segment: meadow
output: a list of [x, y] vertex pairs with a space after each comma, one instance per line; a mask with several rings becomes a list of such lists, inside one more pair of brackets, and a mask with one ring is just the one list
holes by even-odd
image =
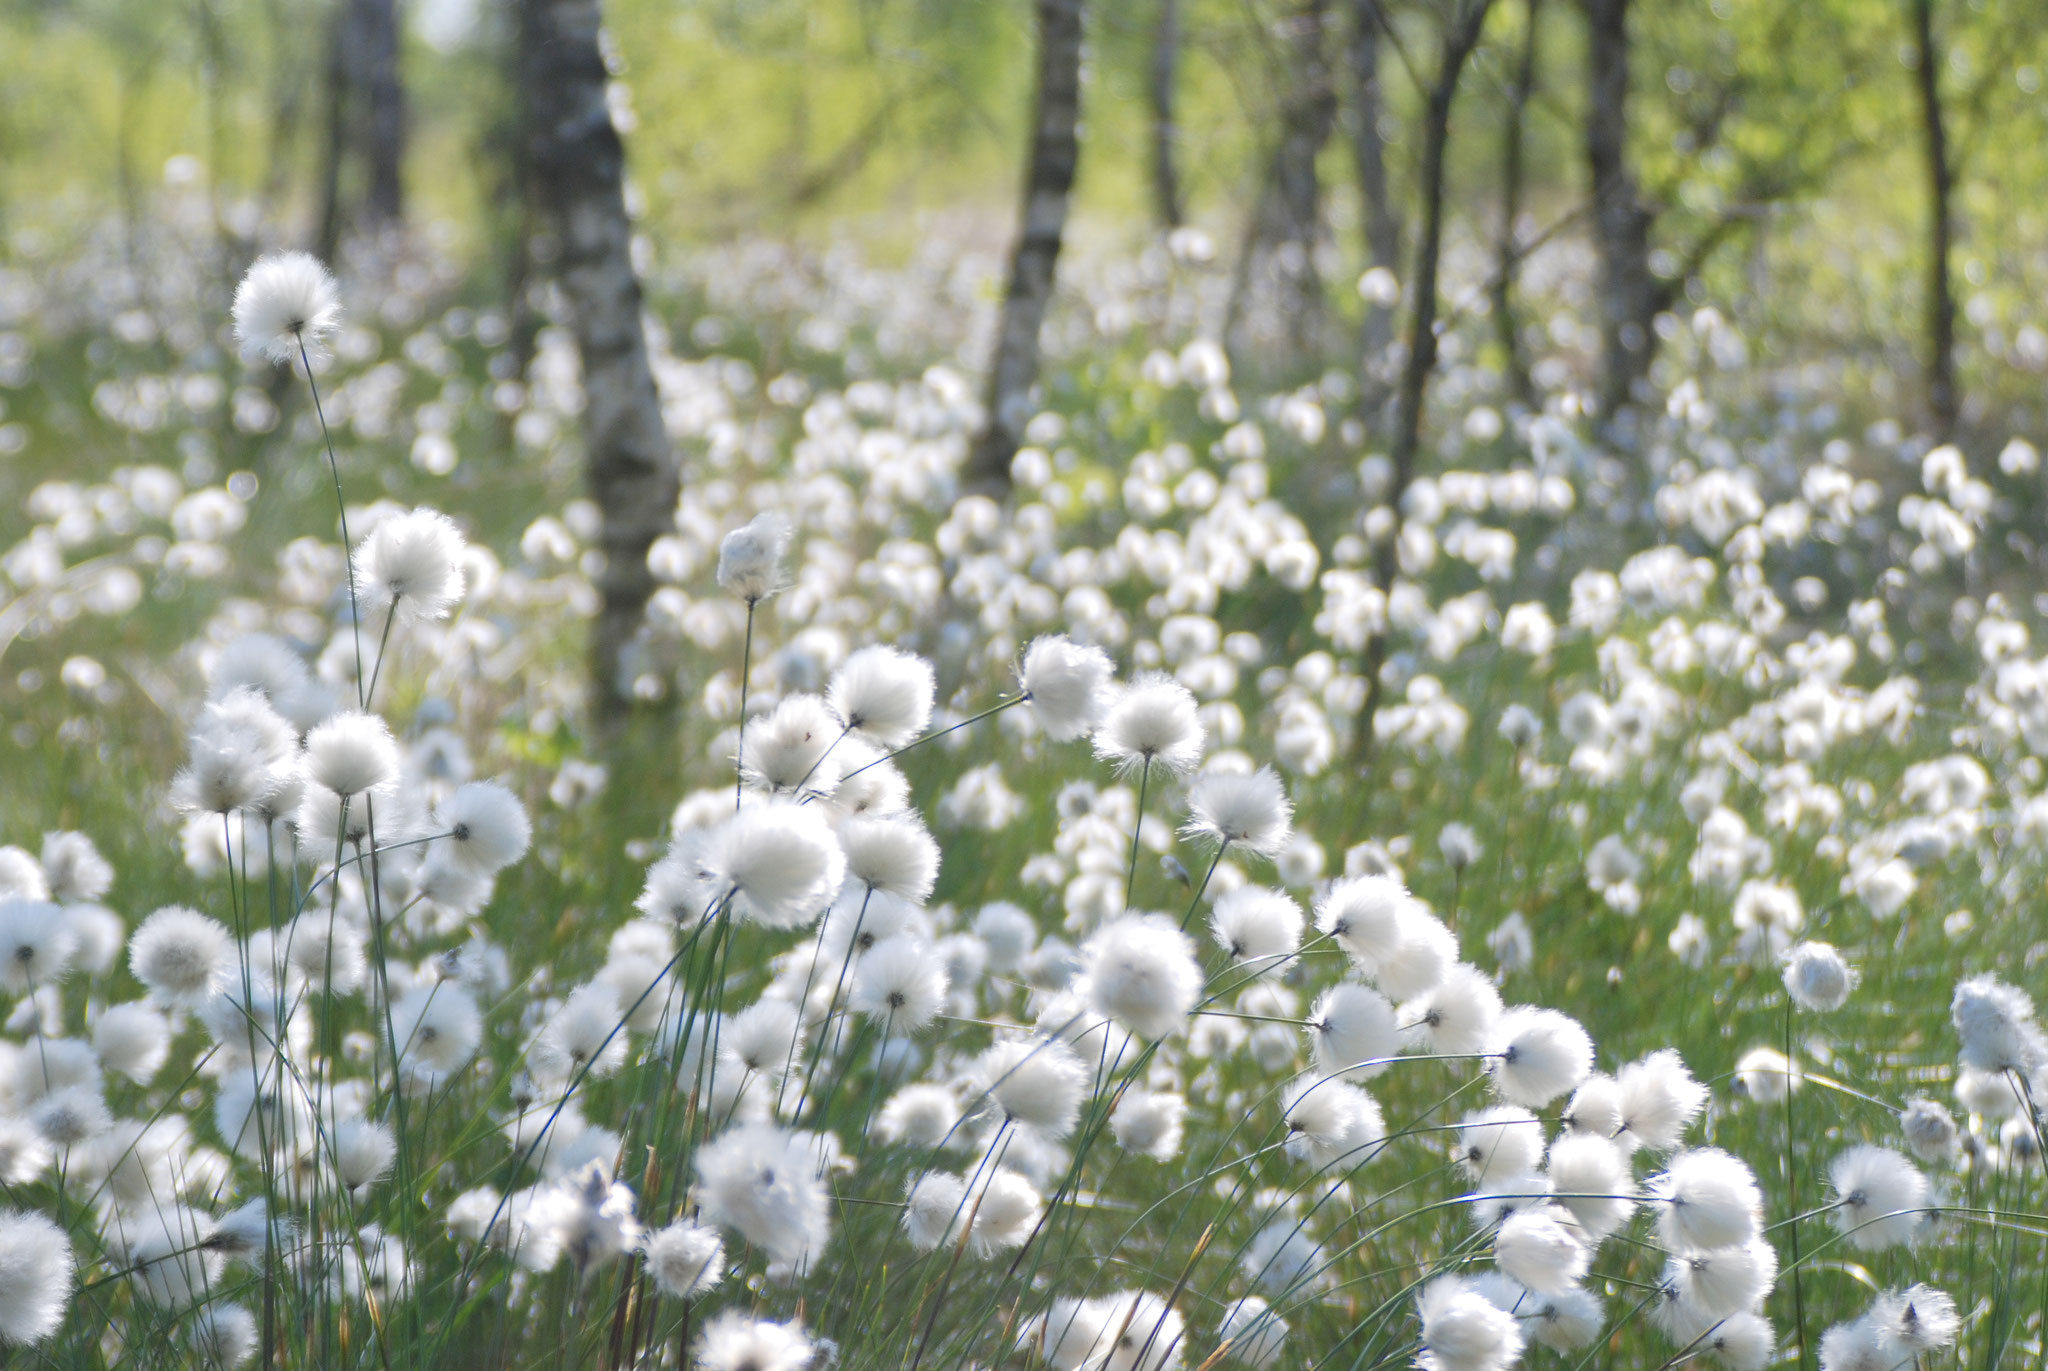
[[[338, 261], [338, 317], [239, 308], [173, 193], [142, 261], [115, 234], [20, 256], [0, 284], [0, 987], [0, 1333], [16, 1366], [1087, 1368], [2016, 1367], [2041, 1359], [2048, 1262], [2038, 1095], [2048, 1048], [2033, 1015], [2047, 828], [2048, 660], [2037, 647], [2040, 457], [2026, 440], [1935, 446], [1760, 358], [1712, 308], [1684, 313], [1665, 346], [1669, 401], [1623, 453], [1572, 407], [1591, 331], [1535, 277], [1557, 344], [1541, 411], [1503, 395], [1480, 310], [1452, 317], [1419, 476], [1399, 495], [1345, 373], [1270, 394], [1238, 378], [1207, 325], [1223, 282], [1195, 239], [1078, 259], [1009, 503], [959, 493], [958, 469], [984, 417], [972, 359], [990, 320], [989, 263], [939, 236], [896, 265], [758, 238], [677, 258], [649, 281], [656, 382], [686, 473], [629, 681], [640, 708], [607, 722], [585, 695], [598, 514], [579, 489], [577, 357], [555, 319], [521, 360], [510, 322], [426, 247]], [[1371, 562], [1391, 538], [1399, 575], [1383, 592]]]

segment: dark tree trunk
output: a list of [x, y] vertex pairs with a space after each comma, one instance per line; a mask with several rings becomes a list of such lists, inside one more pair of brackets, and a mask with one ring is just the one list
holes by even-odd
[[1177, 168], [1179, 130], [1175, 119], [1176, 75], [1180, 42], [1179, 23], [1179, 0], [1160, 0], [1149, 69], [1149, 91], [1152, 114], [1152, 184], [1156, 214], [1161, 225], [1168, 230], [1179, 227], [1185, 219]]
[[1654, 320], [1660, 294], [1649, 264], [1649, 233], [1653, 215], [1641, 198], [1628, 155], [1627, 132], [1630, 44], [1627, 21], [1630, 0], [1584, 0], [1588, 23], [1588, 66], [1587, 153], [1591, 184], [1601, 342], [1600, 412], [1608, 423], [1631, 401], [1638, 381], [1647, 374], [1654, 347]]
[[1914, 46], [1927, 179], [1927, 244], [1926, 379], [1929, 416], [1936, 438], [1945, 440], [1953, 434], [1960, 408], [1954, 373], [1955, 311], [1949, 267], [1953, 228], [1952, 207], [1953, 177], [1940, 92], [1940, 57], [1933, 30], [1932, 0], [1913, 0]]
[[1501, 221], [1491, 293], [1492, 316], [1497, 340], [1503, 352], [1502, 367], [1511, 394], [1525, 406], [1536, 407], [1536, 395], [1520, 339], [1514, 288], [1520, 257], [1518, 231], [1525, 177], [1524, 124], [1535, 81], [1542, 0], [1526, 0], [1526, 30], [1509, 94], [1509, 106], [1502, 130], [1501, 169]]
[[353, 0], [361, 8], [362, 62], [365, 92], [364, 146], [368, 170], [365, 206], [368, 221], [379, 226], [401, 221], [403, 213], [402, 169], [406, 130], [405, 90], [401, 77], [401, 32], [396, 0]]
[[582, 365], [585, 402], [582, 416], [588, 485], [602, 512], [601, 607], [591, 646], [596, 709], [614, 715], [626, 705], [623, 659], [641, 624], [653, 583], [646, 556], [655, 538], [672, 527], [680, 480], [678, 460], [665, 429], [644, 335], [641, 288], [630, 257], [631, 226], [624, 206], [624, 152], [606, 101], [607, 70], [599, 47], [600, 7], [596, 0], [524, 0], [522, 21], [533, 24], [522, 88], [529, 105], [534, 190], [553, 216], [561, 248], [555, 271], [569, 304]]
[[1077, 162], [1084, 0], [1038, 0], [1039, 56], [1032, 143], [1024, 190], [1020, 232], [1014, 251], [989, 379], [987, 425], [971, 453], [964, 475], [969, 488], [1005, 494], [1010, 486], [1010, 466], [1030, 417], [1031, 391], [1038, 377], [1040, 329], [1051, 300]]
[[1284, 115], [1282, 138], [1276, 153], [1273, 178], [1274, 240], [1281, 309], [1288, 325], [1288, 343], [1297, 360], [1312, 358], [1320, 350], [1324, 305], [1322, 285], [1314, 257], [1321, 232], [1321, 189], [1317, 161], [1333, 129], [1336, 115], [1335, 92], [1327, 54], [1327, 0], [1305, 0], [1291, 24], [1290, 88]]
[[[1493, 0], [1464, 0], [1446, 22], [1436, 77], [1428, 93], [1424, 114], [1424, 140], [1419, 178], [1421, 221], [1408, 288], [1407, 348], [1396, 399], [1394, 429], [1390, 445], [1393, 473], [1386, 503], [1398, 512], [1411, 482], [1420, 448], [1427, 388], [1437, 360], [1438, 275], [1446, 207], [1446, 165], [1452, 107], [1464, 69], [1479, 40]], [[1386, 634], [1374, 637], [1366, 653], [1367, 694], [1361, 713], [1357, 746], [1370, 749], [1373, 723], [1382, 693], [1381, 671], [1386, 662]], [[1375, 550], [1374, 580], [1381, 590], [1391, 589], [1398, 567], [1398, 528]]]
[[[1369, 265], [1398, 275], [1400, 268], [1400, 220], [1393, 207], [1385, 164], [1385, 142], [1382, 130], [1385, 106], [1379, 70], [1382, 17], [1379, 0], [1351, 0], [1349, 33], [1346, 48], [1351, 117], [1350, 138]], [[1364, 344], [1369, 353], [1379, 353], [1392, 339], [1393, 311], [1380, 305], [1367, 306]]]
[[[331, 259], [349, 220], [359, 211], [363, 222], [374, 229], [398, 222], [403, 214], [402, 170], [406, 129], [405, 98], [400, 65], [400, 26], [395, 0], [343, 0], [335, 11], [326, 75], [328, 121], [316, 246], [320, 256]], [[347, 168], [352, 161], [361, 167], [359, 210], [352, 209]]]

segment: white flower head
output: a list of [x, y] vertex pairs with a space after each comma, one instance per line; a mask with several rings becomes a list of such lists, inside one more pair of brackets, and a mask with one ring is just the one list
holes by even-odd
[[237, 288], [232, 307], [234, 332], [246, 361], [263, 357], [281, 365], [289, 365], [304, 350], [317, 356], [327, 336], [337, 327], [341, 314], [336, 283], [323, 264], [309, 253], [289, 251], [267, 254], [253, 263]]
[[1876, 1250], [1913, 1240], [1921, 1228], [1929, 1201], [1929, 1185], [1925, 1176], [1907, 1158], [1892, 1149], [1866, 1144], [1849, 1147], [1829, 1164], [1829, 1182], [1839, 1201], [1834, 1218], [1849, 1245], [1866, 1250]]
[[1135, 679], [1114, 698], [1094, 736], [1097, 755], [1126, 773], [1154, 765], [1176, 775], [1191, 772], [1201, 758], [1205, 737], [1194, 696], [1175, 679], [1160, 673], [1151, 673]]
[[1503, 1371], [1519, 1358], [1524, 1342], [1520, 1320], [1489, 1301], [1468, 1278], [1448, 1274], [1437, 1278], [1424, 1287], [1418, 1299], [1422, 1348], [1416, 1364], [1424, 1371]]
[[1168, 918], [1159, 915], [1128, 915], [1103, 926], [1082, 946], [1082, 971], [1093, 1008], [1131, 1032], [1145, 1038], [1161, 1038], [1183, 1029], [1203, 987], [1203, 976], [1194, 957], [1192, 940]]
[[1292, 809], [1279, 778], [1268, 766], [1250, 774], [1207, 770], [1190, 787], [1189, 804], [1192, 817], [1183, 832], [1251, 855], [1272, 858], [1288, 843]]
[[883, 748], [898, 748], [921, 734], [930, 722], [936, 679], [930, 662], [887, 645], [870, 645], [851, 654], [833, 674], [825, 696], [846, 731]]
[[457, 787], [435, 810], [435, 828], [446, 835], [446, 851], [457, 864], [480, 875], [491, 875], [521, 859], [531, 842], [532, 827], [524, 806], [508, 788], [494, 781], [470, 782]]
[[69, 1236], [51, 1220], [33, 1211], [0, 1211], [0, 1337], [14, 1345], [31, 1345], [47, 1339], [62, 1324], [72, 1294], [73, 1260]]
[[686, 1218], [648, 1234], [643, 1245], [647, 1269], [658, 1289], [674, 1298], [692, 1298], [716, 1287], [723, 1280], [725, 1259], [723, 1239], [716, 1229]]
[[1788, 992], [1800, 1009], [1816, 1012], [1828, 1012], [1840, 1008], [1846, 1001], [1857, 980], [1857, 974], [1838, 950], [1825, 942], [1804, 941], [1789, 949], [1783, 957], [1783, 980]]
[[453, 520], [434, 510], [421, 508], [389, 515], [379, 520], [356, 551], [357, 590], [368, 612], [389, 612], [402, 622], [413, 623], [444, 619], [465, 591], [462, 561], [467, 545]]
[[728, 899], [733, 913], [772, 928], [798, 928], [813, 922], [831, 902], [845, 878], [846, 857], [826, 817], [817, 807], [778, 800], [748, 805], [717, 827], [693, 856], [706, 883]]
[[716, 577], [719, 586], [751, 606], [780, 590], [786, 583], [786, 573], [782, 565], [791, 537], [790, 522], [778, 513], [763, 512], [741, 527], [728, 533], [721, 543]]
[[1107, 655], [1099, 648], [1077, 644], [1062, 635], [1041, 637], [1028, 646], [1018, 673], [1030, 709], [1049, 738], [1055, 741], [1070, 741], [1095, 730], [1110, 702], [1113, 667]]
[[137, 928], [129, 943], [129, 968], [159, 1003], [175, 1007], [195, 1007], [226, 987], [234, 967], [235, 943], [227, 927], [187, 907], [168, 906], [150, 915]]

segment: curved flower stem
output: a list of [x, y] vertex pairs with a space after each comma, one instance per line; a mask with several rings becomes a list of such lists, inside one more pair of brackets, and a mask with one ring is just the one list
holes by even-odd
[[1149, 782], [1149, 774], [1152, 758], [1147, 754], [1141, 770], [1141, 781], [1134, 818], [1124, 907], [1127, 912], [1130, 907], [1141, 837], [1144, 808]]
[[1200, 884], [1195, 891], [1187, 910], [1180, 922], [1180, 928], [1185, 931], [1194, 914], [1224, 855], [1230, 845], [1230, 839], [1225, 837], [1219, 845]]
[[743, 797], [743, 784], [744, 730], [747, 720], [747, 705], [751, 666], [751, 646], [758, 600], [750, 597], [746, 602], [747, 613], [740, 678], [739, 725], [739, 740], [736, 746], [735, 767], [735, 812], [740, 808]]
[[360, 707], [367, 707], [367, 695], [364, 690], [362, 646], [360, 628], [360, 606], [353, 564], [353, 544], [346, 521], [346, 510], [336, 454], [308, 354], [303, 335], [295, 331], [317, 418], [321, 426], [336, 496], [350, 598], [351, 626], [354, 639], [356, 662], [356, 680]]
[[363, 704], [366, 709], [374, 694], [385, 658], [395, 618], [397, 603], [402, 596], [394, 594], [392, 602], [387, 611], [386, 621], [380, 636], [376, 659], [373, 664], [368, 686], [363, 696]]
[[[1789, 1077], [1784, 1096], [1785, 1142], [1784, 1163], [1788, 1201], [1794, 1215], [1787, 1223], [1791, 1257], [1795, 1321], [1798, 1344], [1798, 1365], [1803, 1369], [1808, 1363], [1810, 1341], [1805, 1322], [1798, 1223], [1800, 1218], [1797, 1183], [1798, 1162], [1795, 1147], [1793, 1102], [1795, 1092]], [[1785, 1013], [1784, 1052], [1788, 1063], [1792, 1063], [1794, 1003], [1788, 994]]]

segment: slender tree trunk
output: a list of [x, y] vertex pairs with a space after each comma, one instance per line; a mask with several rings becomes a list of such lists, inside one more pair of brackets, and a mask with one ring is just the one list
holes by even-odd
[[1927, 405], [1935, 437], [1945, 441], [1955, 430], [1959, 407], [1954, 371], [1955, 309], [1949, 267], [1953, 228], [1952, 205], [1953, 179], [1940, 91], [1940, 56], [1933, 31], [1932, 0], [1912, 0], [1917, 87], [1921, 111], [1927, 181], [1927, 371]]
[[1520, 258], [1518, 231], [1525, 178], [1524, 124], [1535, 81], [1542, 0], [1526, 0], [1526, 29], [1509, 96], [1509, 106], [1502, 130], [1501, 169], [1501, 221], [1492, 286], [1492, 316], [1497, 340], [1503, 352], [1502, 369], [1511, 394], [1524, 405], [1534, 408], [1537, 399], [1520, 339], [1514, 289]]
[[[1493, 0], [1465, 0], [1446, 22], [1437, 72], [1425, 105], [1420, 177], [1421, 219], [1408, 290], [1407, 347], [1396, 400], [1394, 429], [1389, 451], [1394, 470], [1386, 503], [1398, 512], [1411, 482], [1420, 448], [1427, 387], [1437, 361], [1438, 277], [1446, 207], [1446, 164], [1452, 106], [1467, 63], [1478, 42]], [[1361, 713], [1356, 744], [1360, 750], [1370, 750], [1373, 724], [1382, 693], [1382, 672], [1387, 656], [1386, 634], [1375, 635], [1366, 653], [1367, 694]], [[1374, 580], [1381, 590], [1391, 589], [1398, 568], [1399, 526], [1375, 551]]]
[[1284, 114], [1283, 135], [1276, 154], [1274, 178], [1275, 242], [1281, 310], [1288, 326], [1288, 343], [1297, 361], [1313, 358], [1320, 350], [1324, 299], [1315, 257], [1321, 230], [1321, 187], [1317, 163], [1336, 121], [1335, 93], [1327, 52], [1327, 0], [1305, 0], [1291, 22], [1290, 88]]
[[[1385, 163], [1385, 142], [1382, 130], [1385, 105], [1379, 69], [1382, 17], [1379, 0], [1351, 0], [1346, 50], [1351, 116], [1350, 138], [1369, 265], [1398, 275], [1400, 270], [1400, 221], [1392, 203]], [[1366, 314], [1364, 344], [1369, 355], [1382, 351], [1392, 339], [1394, 314], [1390, 308], [1369, 304]]]
[[1030, 416], [1030, 393], [1038, 376], [1040, 328], [1050, 303], [1077, 164], [1084, 0], [1038, 0], [1039, 56], [1032, 145], [1024, 190], [1020, 232], [1014, 251], [989, 382], [987, 425], [970, 456], [964, 475], [969, 487], [992, 493], [1008, 492], [1011, 464]]
[[364, 146], [368, 168], [365, 209], [370, 223], [381, 226], [399, 222], [403, 215], [402, 169], [407, 121], [405, 94], [401, 71], [401, 32], [396, 0], [354, 0], [361, 10], [360, 33], [363, 43], [361, 67], [364, 80]]
[[327, 124], [321, 171], [320, 207], [315, 236], [315, 252], [322, 260], [332, 261], [341, 235], [343, 162], [348, 147], [351, 100], [349, 60], [353, 6], [343, 2], [334, 12], [324, 74]]
[[607, 71], [599, 45], [601, 15], [598, 0], [523, 0], [524, 19], [534, 25], [522, 87], [529, 102], [535, 189], [554, 217], [562, 250], [555, 269], [569, 303], [582, 366], [587, 481], [602, 512], [603, 567], [597, 579], [602, 603], [591, 646], [596, 709], [613, 716], [627, 704], [625, 659], [654, 586], [646, 555], [655, 538], [672, 527], [680, 480], [677, 456], [665, 430], [643, 326], [641, 288], [630, 257], [631, 226], [624, 205], [624, 151], [606, 102]]
[[1630, 0], [1584, 0], [1588, 21], [1588, 69], [1587, 152], [1593, 203], [1593, 223], [1597, 257], [1601, 344], [1600, 410], [1608, 423], [1632, 400], [1637, 382], [1646, 375], [1653, 352], [1657, 288], [1649, 264], [1649, 232], [1653, 215], [1642, 201], [1626, 150], [1630, 44], [1627, 23]]
[[1175, 120], [1176, 74], [1180, 42], [1179, 21], [1179, 0], [1160, 0], [1148, 75], [1152, 115], [1152, 180], [1156, 216], [1165, 229], [1179, 228], [1185, 218], [1177, 167], [1179, 131]]

